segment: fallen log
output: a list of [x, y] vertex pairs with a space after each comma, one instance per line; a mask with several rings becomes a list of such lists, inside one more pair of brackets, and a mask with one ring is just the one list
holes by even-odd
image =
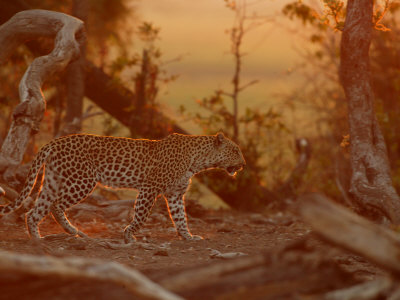
[[306, 223], [310, 224], [314, 231], [326, 240], [345, 249], [362, 256], [374, 263], [389, 271], [396, 273], [396, 277], [400, 275], [400, 238], [398, 234], [391, 230], [382, 226], [375, 224], [368, 220], [333, 202], [321, 194], [312, 194], [300, 197], [297, 207], [299, 214]]
[[[339, 254], [345, 257], [354, 255], [343, 253], [339, 249], [321, 245], [315, 246], [313, 242], [312, 234], [284, 248], [249, 257], [243, 257], [188, 270], [159, 279], [158, 282], [165, 287], [185, 297], [193, 299], [200, 299], [216, 295], [223, 298], [235, 299], [252, 298], [272, 299], [290, 297], [303, 294], [312, 299], [376, 299], [380, 297], [388, 297], [395, 300], [400, 293], [398, 286], [400, 273], [400, 236], [389, 229], [374, 223], [329, 200], [324, 195], [312, 194], [301, 197], [298, 203], [294, 206], [301, 218], [313, 228], [313, 232], [318, 234], [324, 240], [342, 249], [355, 253], [388, 271], [393, 276], [387, 276], [383, 272], [371, 282], [360, 282], [356, 275], [357, 270], [343, 272], [344, 269], [336, 258]], [[321, 252], [321, 246], [326, 248]]]
[[183, 271], [177, 274], [170, 274], [154, 280], [164, 287], [188, 299], [285, 299], [291, 299], [300, 295], [320, 295], [333, 289], [340, 289], [357, 282], [351, 273], [346, 272], [340, 267], [335, 259], [337, 252], [327, 249], [322, 256], [321, 250], [315, 247], [312, 237], [308, 236], [307, 238], [291, 243], [284, 247], [276, 248], [257, 255], [237, 258], [218, 262], [205, 266], [198, 267]]
[[182, 298], [168, 291], [159, 285], [153, 282], [136, 270], [124, 266], [118, 263], [96, 259], [75, 257], [68, 257], [60, 258], [48, 256], [38, 256], [0, 251], [0, 273], [7, 273], [9, 278], [13, 274], [21, 274], [39, 277], [80, 280], [95, 280], [103, 282], [110, 282], [125, 287], [131, 294], [136, 296], [141, 299], [178, 300]]
[[[329, 292], [324, 296], [325, 300], [358, 300], [379, 299], [383, 299], [390, 291], [393, 285], [393, 281], [387, 277], [379, 277], [379, 278], [356, 285], [349, 288], [342, 289]], [[393, 298], [394, 300], [399, 298]]]
[[[140, 113], [144, 111], [139, 111], [136, 105], [136, 95], [131, 91], [125, 87], [119, 84], [116, 84], [114, 80], [100, 68], [96, 66], [91, 62], [87, 60], [85, 67], [85, 96], [92, 100], [97, 105], [120, 122], [133, 132], [137, 133], [139, 136], [143, 134], [142, 122], [140, 118]], [[185, 134], [189, 134], [188, 132], [159, 111], [154, 111], [164, 129], [160, 134], [160, 136], [155, 136], [150, 138], [159, 138], [168, 135], [168, 133], [173, 132]], [[141, 109], [152, 109], [145, 107]], [[148, 111], [146, 114], [150, 114]]]
[[266, 263], [269, 259], [263, 255], [256, 255], [258, 256], [246, 257], [226, 262], [218, 263], [205, 267], [183, 272], [174, 276], [171, 276], [162, 280], [160, 284], [166, 288], [173, 291], [181, 291], [203, 287], [215, 282], [228, 274], [236, 273], [241, 271], [250, 269], [254, 267], [261, 266]]

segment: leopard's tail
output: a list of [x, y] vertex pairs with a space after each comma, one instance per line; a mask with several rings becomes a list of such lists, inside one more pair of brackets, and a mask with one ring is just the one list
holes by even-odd
[[0, 215], [8, 214], [20, 207], [25, 199], [30, 195], [36, 182], [40, 170], [44, 167], [45, 161], [48, 155], [47, 147], [45, 146], [38, 154], [33, 161], [23, 188], [18, 197], [14, 202], [0, 207]]

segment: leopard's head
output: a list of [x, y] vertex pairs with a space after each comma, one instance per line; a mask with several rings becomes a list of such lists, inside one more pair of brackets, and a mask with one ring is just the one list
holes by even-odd
[[217, 133], [214, 138], [214, 163], [215, 161], [214, 167], [224, 169], [230, 176], [234, 176], [238, 171], [242, 170], [246, 163], [242, 153], [238, 145], [231, 140], [225, 137], [222, 133]]

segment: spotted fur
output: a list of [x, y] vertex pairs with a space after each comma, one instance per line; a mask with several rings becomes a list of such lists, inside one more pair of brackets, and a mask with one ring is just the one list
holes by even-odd
[[26, 222], [29, 233], [32, 238], [40, 238], [38, 226], [42, 219], [50, 212], [65, 231], [72, 235], [83, 234], [70, 224], [65, 215], [66, 210], [86, 198], [94, 189], [98, 183], [115, 188], [133, 188], [139, 191], [135, 204], [133, 221], [124, 229], [124, 238], [127, 243], [135, 240], [134, 235], [141, 227], [147, 218], [157, 196], [164, 195], [167, 199], [170, 215], [180, 236], [188, 240], [202, 238], [197, 236], [192, 236], [188, 229], [184, 203], [184, 195], [187, 190], [193, 175], [206, 169], [215, 168], [225, 169], [232, 176], [246, 164], [239, 147], [220, 133], [214, 136], [202, 136], [173, 134], [161, 140], [132, 139], [82, 134], [65, 136], [52, 141], [41, 149], [33, 162], [25, 184], [19, 196], [14, 203], [4, 206], [0, 206], [0, 215], [7, 214], [19, 207], [22, 203], [31, 193], [41, 169], [44, 169], [42, 180], [41, 190], [33, 208], [27, 213]]

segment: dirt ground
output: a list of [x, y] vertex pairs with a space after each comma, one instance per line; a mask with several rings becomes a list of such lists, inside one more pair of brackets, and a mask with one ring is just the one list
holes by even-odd
[[[142, 246], [134, 246], [130, 248], [114, 248], [104, 247], [99, 241], [103, 240], [121, 242], [123, 229], [129, 223], [132, 201], [106, 201], [102, 198], [94, 197], [70, 209], [68, 216], [72, 224], [94, 239], [90, 240], [62, 235], [63, 229], [49, 216], [40, 224], [41, 236], [47, 236], [40, 246], [30, 241], [22, 217], [7, 216], [0, 219], [0, 249], [21, 253], [57, 256], [58, 257], [73, 256], [97, 258], [113, 261], [137, 269], [156, 282], [171, 275], [188, 269], [207, 265], [225, 259], [220, 255], [230, 257], [255, 255], [284, 248], [301, 240], [310, 233], [310, 228], [289, 212], [265, 211], [258, 213], [239, 212], [232, 210], [213, 210], [205, 209], [195, 203], [189, 202], [187, 208], [191, 234], [200, 235], [205, 239], [196, 241], [185, 241], [178, 237], [170, 219], [164, 201], [158, 200], [145, 226], [136, 237]], [[352, 258], [352, 268], [355, 269], [360, 281], [374, 277], [380, 270], [349, 254], [342, 254], [343, 261]], [[7, 291], [0, 294], [0, 299], [20, 298], [35, 299], [32, 294], [26, 295], [24, 291], [17, 288], [6, 289], [7, 282], [2, 276], [0, 286], [0, 290]], [[92, 296], [97, 299], [110, 299], [111, 294]], [[36, 298], [47, 298], [42, 295], [35, 292]], [[321, 248], [321, 257], [325, 250]]]

